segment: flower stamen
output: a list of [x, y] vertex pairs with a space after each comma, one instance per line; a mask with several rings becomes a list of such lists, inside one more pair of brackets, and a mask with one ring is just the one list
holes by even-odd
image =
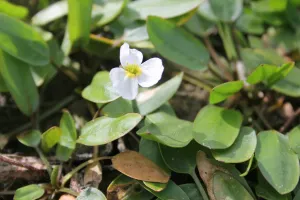
[[142, 71], [140, 66], [135, 64], [130, 64], [124, 67], [125, 72], [126, 70], [126, 75], [131, 78], [137, 77], [137, 76], [141, 75]]

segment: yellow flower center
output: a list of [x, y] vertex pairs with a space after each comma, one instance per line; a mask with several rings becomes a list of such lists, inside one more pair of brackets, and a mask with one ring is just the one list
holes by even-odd
[[124, 67], [124, 68], [126, 72], [126, 75], [131, 78], [137, 77], [137, 76], [141, 75], [142, 71], [139, 65], [133, 64], [131, 64]]

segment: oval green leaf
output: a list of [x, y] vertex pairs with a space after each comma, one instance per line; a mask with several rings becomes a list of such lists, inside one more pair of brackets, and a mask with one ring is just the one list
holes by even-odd
[[221, 0], [223, 1], [217, 0], [209, 0], [210, 5], [212, 10], [214, 14], [220, 21], [227, 22], [232, 22], [236, 20], [240, 15], [242, 11], [243, 7], [243, 0]]
[[60, 123], [61, 135], [59, 143], [60, 145], [66, 147], [70, 149], [75, 149], [77, 136], [77, 132], [75, 126], [75, 122], [70, 113], [66, 110], [64, 110], [63, 113]]
[[87, 187], [89, 188], [87, 188], [80, 192], [79, 196], [77, 196], [76, 200], [106, 200], [106, 198], [104, 194], [99, 190], [95, 188]]
[[55, 126], [49, 129], [45, 132], [42, 135], [42, 139], [41, 146], [44, 152], [49, 152], [51, 148], [55, 146], [60, 140], [60, 139], [62, 132], [60, 128]]
[[72, 44], [72, 46], [78, 46], [82, 45], [83, 46], [87, 44], [89, 40], [89, 36], [91, 23], [91, 16], [93, 0], [86, 0], [82, 1], [74, 0], [68, 0], [68, 10], [69, 8], [68, 16], [68, 20], [67, 27], [69, 35], [69, 38]]
[[100, 117], [87, 123], [82, 129], [81, 134], [77, 142], [88, 146], [101, 145], [106, 144], [115, 140], [123, 136], [133, 129], [137, 124], [141, 121], [142, 117], [140, 114], [134, 113], [129, 113], [127, 114], [117, 118], [104, 117]]
[[193, 130], [194, 132], [194, 138], [198, 143], [211, 149], [224, 149], [230, 147], [233, 143], [237, 137], [242, 123], [243, 118], [240, 112], [234, 110], [228, 109], [228, 110], [223, 108], [211, 105], [208, 105], [200, 110], [194, 122]]
[[192, 127], [192, 123], [188, 121], [182, 120], [167, 114], [165, 114], [162, 121], [156, 123], [152, 123], [145, 126], [139, 130], [138, 130], [137, 134], [146, 139], [152, 140], [171, 147], [178, 148], [186, 146], [192, 139], [193, 135]]
[[238, 136], [233, 145], [226, 149], [218, 150], [213, 150], [212, 153], [215, 159], [222, 162], [229, 163], [239, 163], [244, 162], [250, 159], [254, 153], [257, 144], [256, 133], [254, 129], [250, 127], [242, 127]]
[[26, 115], [29, 116], [36, 111], [39, 103], [39, 95], [34, 81], [30, 70], [30, 66], [26, 63], [23, 62], [0, 50], [0, 71], [5, 83], [5, 85], [9, 91], [20, 110]]
[[0, 13], [4, 13], [8, 15], [19, 19], [23, 19], [23, 18], [27, 17], [27, 16], [29, 12], [27, 8], [23, 6], [18, 5], [11, 3], [8, 1], [3, 0], [1, 1], [0, 2]]
[[190, 142], [186, 147], [180, 148], [171, 148], [167, 146], [161, 145], [159, 145], [162, 157], [168, 167], [173, 171], [179, 173], [192, 174], [194, 171], [196, 167], [196, 155], [198, 151], [202, 149], [200, 145], [194, 141]]
[[0, 20], [1, 24], [0, 29], [0, 48], [7, 53], [29, 64], [37, 66], [42, 66], [48, 64], [50, 59], [49, 50], [47, 45], [37, 31], [36, 31], [30, 26], [21, 21], [0, 13]]
[[208, 52], [205, 47], [199, 39], [197, 39], [191, 34], [186, 31], [182, 28], [177, 26], [167, 20], [157, 17], [149, 17], [147, 21], [147, 28], [150, 40], [154, 44], [155, 48], [160, 54], [173, 62], [193, 70], [201, 70], [206, 69], [209, 61], [209, 56]]
[[82, 93], [82, 97], [86, 99], [95, 103], [105, 103], [110, 102], [115, 100], [120, 97], [119, 96], [113, 88], [112, 83], [109, 76], [109, 72], [105, 71], [101, 71], [96, 74], [93, 78], [92, 83], [84, 89]]
[[139, 93], [136, 100], [137, 104], [137, 107], [141, 115], [145, 115], [150, 113], [157, 109], [165, 103], [175, 94], [179, 87], [181, 83], [183, 77], [183, 73], [180, 73], [171, 79], [157, 87], [143, 92]]
[[[133, 109], [132, 101], [121, 98], [119, 98], [111, 102], [105, 106], [104, 107], [101, 112], [102, 113], [106, 116], [116, 118], [114, 117], [119, 117], [128, 113], [132, 113], [134, 112]], [[98, 106], [99, 108], [99, 105]], [[116, 109], [117, 108], [119, 109]]]
[[198, 6], [200, 5], [203, 0], [187, 0], [183, 1], [179, 0], [150, 0], [152, 1], [144, 0], [140, 0], [138, 1], [134, 1], [128, 5], [129, 9], [133, 10], [132, 11], [132, 12], [136, 12], [138, 16], [138, 18], [146, 20], [148, 16], [158, 16], [164, 18], [170, 18], [182, 15], [194, 9]]
[[300, 157], [300, 125], [299, 125], [295, 127], [287, 134], [289, 140], [289, 144], [293, 151], [298, 154], [298, 157]]
[[237, 199], [250, 200], [254, 200], [254, 199], [243, 186], [243, 185], [234, 178], [227, 174], [221, 171], [216, 171], [213, 176], [213, 192], [216, 200], [223, 200], [224, 198], [225, 197], [229, 199]]
[[209, 101], [211, 104], [215, 104], [220, 102], [224, 100], [238, 92], [243, 88], [243, 81], [231, 81], [219, 85], [213, 88], [211, 92], [210, 91], [210, 96]]
[[38, 199], [43, 196], [44, 192], [44, 189], [37, 185], [34, 184], [30, 185], [17, 189], [14, 196], [14, 200], [34, 200]]
[[299, 178], [299, 163], [297, 155], [292, 151], [289, 145], [288, 138], [280, 133], [275, 131], [264, 131], [259, 133], [258, 137], [258, 141], [255, 153], [256, 161], [257, 159], [258, 166], [263, 175], [270, 184], [281, 194], [285, 194], [291, 192], [296, 186], [298, 182]]
[[61, 161], [65, 162], [69, 160], [70, 159], [72, 154], [74, 151], [74, 149], [71, 149], [67, 147], [61, 146], [63, 145], [58, 144], [56, 150], [56, 158]]
[[18, 141], [27, 146], [32, 147], [38, 147], [39, 143], [40, 145], [41, 137], [41, 132], [37, 130], [31, 130], [33, 131], [26, 132], [21, 134], [17, 136]]

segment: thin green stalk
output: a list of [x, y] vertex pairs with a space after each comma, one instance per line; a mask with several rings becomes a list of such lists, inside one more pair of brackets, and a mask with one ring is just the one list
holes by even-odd
[[219, 33], [221, 37], [226, 53], [227, 56], [230, 60], [238, 58], [237, 57], [237, 55], [235, 47], [233, 40], [231, 31], [230, 26], [231, 25], [227, 24], [218, 23], [217, 25]]
[[52, 172], [52, 168], [49, 162], [46, 157], [43, 153], [39, 148], [40, 147], [36, 147], [35, 149], [39, 155], [40, 158], [45, 165], [47, 169], [49, 176], [51, 177]]
[[248, 175], [249, 172], [252, 165], [253, 160], [254, 156], [254, 154], [253, 154], [248, 163], [248, 165], [246, 171], [243, 173], [239, 175], [242, 177], [243, 177], [247, 175]]
[[62, 186], [60, 187], [64, 187], [64, 186], [72, 176], [80, 170], [88, 165], [93, 163], [97, 161], [108, 159], [111, 159], [112, 157], [107, 156], [105, 157], [100, 157], [92, 159], [89, 160], [81, 164], [75, 168], [67, 174], [62, 178]]
[[69, 194], [77, 197], [77, 196], [80, 194], [68, 188], [62, 188], [58, 190], [58, 192], [67, 193]]
[[203, 198], [203, 200], [209, 200], [208, 196], [207, 196], [206, 192], [203, 187], [198, 178], [194, 170], [190, 175], [191, 175], [199, 190]]

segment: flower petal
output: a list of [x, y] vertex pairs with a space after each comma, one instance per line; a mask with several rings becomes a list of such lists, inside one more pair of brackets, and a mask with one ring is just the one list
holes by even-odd
[[121, 68], [117, 67], [118, 68], [113, 68], [110, 72], [110, 78], [112, 82], [114, 88], [117, 92], [120, 95], [125, 99], [131, 100], [135, 99], [138, 93], [138, 83], [137, 78], [129, 78], [126, 74], [125, 70]]
[[126, 43], [125, 43], [121, 46], [120, 51], [120, 61], [122, 66], [125, 66], [126, 62], [126, 58], [128, 57], [130, 52], [129, 45]]
[[162, 60], [158, 58], [152, 58], [141, 64], [142, 71], [142, 73], [138, 78], [138, 82], [140, 86], [145, 87], [150, 87], [157, 83], [161, 78], [164, 68], [162, 64]]
[[143, 58], [143, 54], [139, 51], [135, 49], [130, 49], [128, 44], [126, 43], [125, 43], [121, 46], [120, 51], [120, 61], [122, 66], [124, 67], [130, 64], [134, 64], [139, 65], [142, 63]]

